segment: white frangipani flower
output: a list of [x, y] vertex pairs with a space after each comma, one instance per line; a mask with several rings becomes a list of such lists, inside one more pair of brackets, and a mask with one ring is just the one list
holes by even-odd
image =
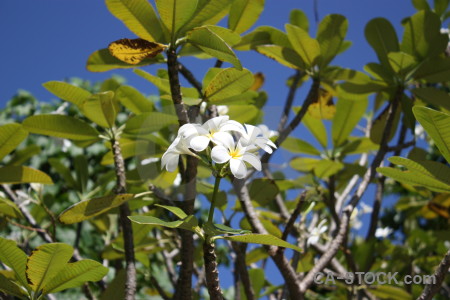
[[172, 172], [177, 168], [179, 160], [179, 156], [182, 154], [186, 154], [194, 156], [196, 156], [189, 148], [186, 142], [187, 140], [184, 139], [180, 136], [178, 136], [169, 147], [165, 153], [163, 155], [161, 159], [161, 168], [165, 167], [167, 171]]
[[261, 162], [257, 156], [252, 153], [247, 152], [247, 149], [242, 144], [240, 140], [236, 143], [235, 143], [231, 134], [225, 133], [221, 133], [221, 144], [216, 145], [211, 152], [211, 157], [213, 161], [220, 164], [229, 162], [231, 171], [234, 176], [239, 179], [243, 179], [247, 174], [247, 167], [245, 163], [246, 162], [253, 166], [256, 170], [261, 171]]
[[269, 139], [275, 136], [278, 136], [278, 131], [270, 130], [266, 125], [262, 124], [256, 126], [261, 130], [262, 134], [263, 137]]
[[325, 219], [318, 224], [318, 226], [313, 229], [310, 234], [307, 240], [307, 246], [311, 245], [309, 244], [314, 244], [318, 242], [320, 238], [320, 236], [328, 230], [328, 226], [324, 224], [326, 224], [327, 220]]
[[229, 120], [229, 116], [221, 116], [210, 119], [202, 125], [194, 124], [186, 124], [181, 127], [179, 132], [184, 138], [189, 140], [189, 146], [196, 151], [201, 151], [205, 150], [211, 141], [216, 144], [221, 144], [220, 132], [221, 133], [232, 131], [245, 132], [241, 124], [233, 120]]
[[384, 227], [386, 228], [377, 228], [375, 233], [375, 237], [380, 238], [385, 238], [389, 236], [393, 231], [393, 229], [389, 227]]
[[244, 134], [242, 135], [241, 140], [243, 145], [247, 147], [255, 148], [254, 145], [255, 145], [262, 149], [266, 152], [268, 153], [272, 153], [273, 152], [272, 148], [277, 148], [275, 144], [268, 138], [264, 137], [261, 129], [252, 125], [245, 124], [245, 128], [246, 130]]
[[217, 108], [217, 112], [219, 116], [223, 116], [227, 115], [227, 114], [229, 110], [228, 106], [226, 105], [217, 105], [216, 108]]

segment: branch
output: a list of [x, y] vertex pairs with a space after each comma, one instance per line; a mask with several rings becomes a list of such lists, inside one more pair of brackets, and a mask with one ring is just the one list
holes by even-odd
[[214, 242], [210, 242], [206, 240], [204, 241], [203, 246], [205, 269], [207, 287], [209, 294], [211, 300], [224, 300], [222, 293], [219, 282], [218, 272], [217, 265], [217, 258], [215, 252], [215, 247]]
[[439, 290], [442, 285], [444, 279], [450, 267], [450, 250], [448, 250], [433, 275], [436, 280], [436, 282], [432, 283], [426, 285], [422, 293], [417, 299], [418, 300], [429, 300], [433, 298], [433, 297]]
[[178, 62], [178, 70], [183, 76], [192, 86], [196, 88], [200, 95], [202, 95], [202, 85], [195, 77], [192, 72], [188, 69], [182, 64]]
[[[242, 244], [234, 242], [231, 242], [232, 247], [236, 254], [236, 267], [239, 274], [240, 280], [242, 282], [246, 296], [247, 300], [256, 300], [255, 296], [251, 283], [249, 274], [246, 265], [246, 258], [245, 249], [247, 248], [247, 244]], [[237, 294], [237, 290], [236, 288], [236, 292]]]
[[295, 95], [296, 92], [298, 88], [298, 84], [300, 80], [304, 74], [301, 70], [297, 70], [293, 78], [285, 104], [282, 116], [281, 117], [280, 122], [278, 126], [278, 132], [281, 132], [284, 128], [289, 116], [292, 106]]
[[300, 198], [295, 209], [289, 219], [286, 225], [281, 238], [283, 239], [281, 240], [286, 240], [291, 230], [293, 229], [295, 221], [299, 215], [303, 206], [303, 205], [305, 202], [306, 195], [306, 191], [303, 191], [300, 196]]

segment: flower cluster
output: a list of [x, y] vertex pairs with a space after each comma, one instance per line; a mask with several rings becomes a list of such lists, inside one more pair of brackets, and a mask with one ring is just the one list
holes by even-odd
[[246, 163], [251, 164], [256, 170], [261, 171], [261, 161], [257, 154], [260, 149], [272, 154], [272, 149], [277, 147], [269, 138], [272, 133], [265, 125], [255, 126], [246, 124], [242, 125], [236, 121], [229, 120], [229, 116], [219, 116], [206, 121], [203, 125], [197, 124], [186, 124], [180, 127], [176, 138], [166, 151], [162, 157], [162, 166], [172, 173], [177, 167], [180, 154], [196, 156], [204, 151], [210, 155], [211, 160], [217, 164], [226, 164], [229, 168], [231, 172], [236, 178], [241, 179], [245, 177], [247, 173], [247, 168]]

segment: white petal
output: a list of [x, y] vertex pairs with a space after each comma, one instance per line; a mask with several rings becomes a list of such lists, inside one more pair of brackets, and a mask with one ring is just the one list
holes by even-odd
[[222, 145], [228, 149], [234, 149], [235, 147], [235, 143], [233, 138], [232, 135], [226, 132], [217, 132], [213, 135], [212, 140], [216, 145]]
[[319, 238], [319, 236], [312, 236], [308, 238], [307, 243], [308, 247], [310, 244], [314, 244], [318, 242]]
[[214, 162], [219, 163], [224, 163], [230, 160], [231, 156], [229, 154], [228, 149], [221, 145], [218, 145], [213, 148], [211, 152], [211, 157]]
[[229, 116], [219, 116], [209, 120], [201, 126], [209, 131], [219, 131], [222, 123], [227, 121], [229, 120]]
[[252, 125], [246, 124], [245, 123], [245, 128], [250, 139], [252, 141], [256, 139], [256, 137], [262, 134], [261, 129]]
[[179, 158], [179, 154], [169, 151], [167, 152], [165, 152], [161, 160], [161, 168], [163, 168], [165, 167], [167, 171], [171, 172], [175, 171], [178, 165]]
[[208, 137], [204, 136], [199, 136], [192, 138], [190, 141], [190, 146], [196, 151], [202, 151], [206, 149], [210, 141], [210, 140]]
[[230, 159], [230, 169], [234, 176], [238, 179], [244, 179], [247, 174], [247, 168], [244, 162], [245, 161], [243, 161], [239, 159]]
[[208, 134], [207, 133], [200, 125], [196, 124], [186, 124], [181, 127], [180, 127], [178, 131], [178, 135], [184, 137], [182, 138], [187, 138], [192, 136], [196, 136], [204, 134]]
[[243, 160], [251, 164], [256, 170], [261, 171], [261, 162], [259, 158], [255, 155], [250, 153], [245, 153], [243, 156]]
[[233, 120], [229, 120], [220, 125], [220, 131], [225, 131], [225, 132], [229, 131], [233, 131], [238, 132], [242, 134], [246, 134], [246, 132], [243, 126], [238, 122]]

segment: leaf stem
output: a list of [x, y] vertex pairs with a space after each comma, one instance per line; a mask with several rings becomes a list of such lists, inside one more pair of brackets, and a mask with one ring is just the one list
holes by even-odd
[[212, 223], [213, 221], [214, 212], [215, 206], [215, 202], [217, 197], [217, 193], [219, 188], [221, 177], [219, 176], [218, 175], [215, 179], [215, 183], [212, 197], [211, 204], [208, 216], [208, 223]]

